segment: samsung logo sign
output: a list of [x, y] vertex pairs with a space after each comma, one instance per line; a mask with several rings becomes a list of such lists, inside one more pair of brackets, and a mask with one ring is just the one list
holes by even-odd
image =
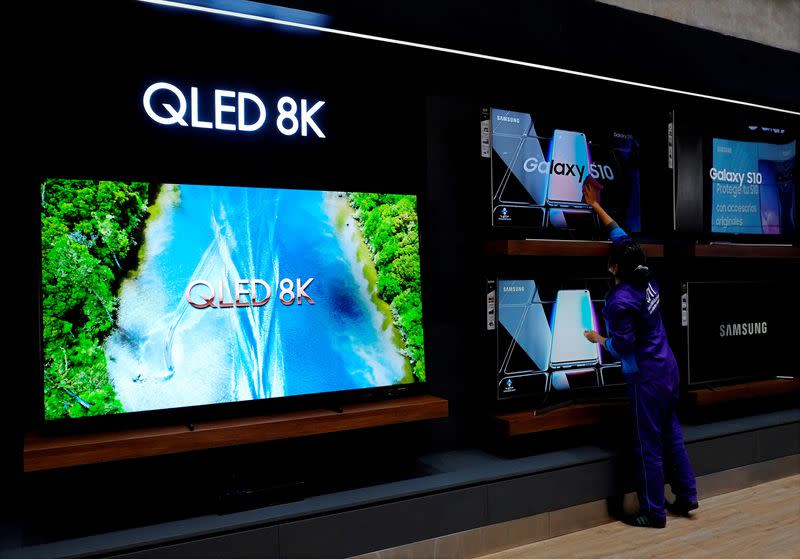
[[747, 336], [767, 334], [767, 322], [754, 322], [749, 323], [720, 324], [719, 331], [720, 337]]
[[[167, 82], [156, 82], [145, 89], [142, 102], [145, 113], [152, 120], [161, 125], [244, 132], [255, 132], [269, 125], [270, 119], [281, 134], [288, 136], [296, 135], [307, 136], [312, 133], [319, 138], [326, 137], [319, 125], [314, 119], [315, 115], [325, 105], [325, 101], [310, 102], [303, 98], [298, 100], [289, 96], [281, 96], [274, 105], [274, 111], [268, 110], [269, 103], [252, 92], [217, 89], [202, 94], [198, 87], [190, 87], [188, 97], [179, 87]], [[200, 114], [207, 114], [214, 117], [208, 120], [201, 118]]]
[[520, 123], [520, 119], [518, 118], [500, 115], [497, 115], [496, 118], [499, 121], [513, 123], [518, 124]]
[[521, 286], [507, 286], [503, 287], [503, 292], [524, 292], [525, 288]]

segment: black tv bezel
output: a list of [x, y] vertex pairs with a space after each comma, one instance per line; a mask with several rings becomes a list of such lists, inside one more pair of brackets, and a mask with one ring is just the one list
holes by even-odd
[[[772, 143], [780, 145], [796, 141], [796, 146], [800, 148], [800, 121], [792, 120], [791, 116], [777, 116], [773, 113], [762, 113], [744, 112], [744, 116], [731, 115], [727, 112], [713, 117], [703, 116], [692, 110], [675, 110], [673, 114], [675, 144], [684, 143], [699, 143], [701, 150], [700, 165], [701, 169], [700, 182], [702, 190], [697, 198], [702, 201], [702, 225], [700, 231], [684, 227], [676, 228], [677, 234], [689, 234], [694, 236], [697, 242], [704, 244], [713, 243], [799, 246], [800, 244], [800, 159], [796, 154], [795, 161], [795, 229], [794, 233], [764, 234], [721, 232], [711, 232], [712, 198], [712, 182], [706, 171], [711, 168], [713, 159], [712, 148], [714, 138], [746, 142]], [[769, 136], [749, 138], [733, 137], [747, 135], [747, 118], [752, 121], [767, 120], [777, 128], [782, 125], [787, 132], [783, 140], [769, 141]], [[681, 174], [682, 163], [676, 155], [673, 179], [675, 202], [674, 212], [678, 213], [678, 203], [679, 181], [686, 181], [686, 176]], [[706, 122], [712, 118], [711, 124], [701, 125], [700, 122]], [[730, 119], [734, 119], [734, 124], [730, 124]], [[674, 219], [677, 226], [678, 215]], [[750, 134], [757, 135], [757, 130]], [[684, 119], [689, 120], [684, 125]]]
[[[422, 308], [423, 343], [426, 377], [426, 381], [415, 380], [411, 383], [347, 390], [323, 392], [254, 400], [208, 404], [94, 416], [69, 417], [47, 420], [44, 413], [44, 387], [43, 298], [41, 245], [42, 209], [39, 194], [43, 181], [66, 173], [47, 173], [33, 178], [30, 184], [32, 193], [38, 198], [34, 201], [37, 258], [35, 264], [37, 307], [37, 366], [29, 396], [34, 400], [33, 412], [27, 417], [28, 429], [52, 435], [100, 432], [171, 425], [187, 425], [220, 420], [279, 414], [318, 408], [339, 409], [342, 405], [386, 400], [430, 393], [428, 374], [429, 360], [426, 341], [429, 337], [429, 326], [424, 281], [424, 205], [420, 203], [421, 192], [411, 191], [391, 194], [416, 195], [420, 265], [420, 285]], [[112, 179], [89, 178], [81, 180], [114, 180], [163, 184], [198, 184], [228, 188], [259, 188], [293, 190], [315, 190], [321, 192], [357, 192], [383, 194], [388, 193], [357, 190], [337, 189], [332, 185], [324, 189], [314, 188], [299, 180], [300, 186], [267, 186], [246, 181], [236, 185], [207, 184], [166, 179], [162, 177], [131, 177], [125, 172]]]

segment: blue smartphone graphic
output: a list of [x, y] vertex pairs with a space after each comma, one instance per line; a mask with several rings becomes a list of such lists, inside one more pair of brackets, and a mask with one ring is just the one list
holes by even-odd
[[550, 365], [553, 369], [572, 367], [596, 365], [599, 361], [599, 350], [597, 344], [590, 343], [584, 336], [584, 331], [595, 329], [590, 292], [585, 290], [561, 290], [557, 293], [555, 306], [553, 310], [554, 315], [553, 322]]
[[556, 129], [551, 143], [550, 156], [550, 165], [548, 171], [547, 199], [549, 204], [556, 206], [581, 207], [587, 206], [583, 199], [582, 186], [590, 171], [590, 161], [587, 140], [584, 133]]

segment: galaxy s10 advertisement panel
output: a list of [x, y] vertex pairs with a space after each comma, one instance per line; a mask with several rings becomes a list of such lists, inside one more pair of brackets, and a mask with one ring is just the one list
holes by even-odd
[[58, 420], [397, 386], [425, 382], [417, 207], [414, 195], [92, 180], [48, 179], [41, 184], [42, 328], [44, 413], [47, 420]]
[[551, 393], [618, 385], [624, 383], [620, 363], [599, 344], [593, 344], [584, 337], [584, 330], [606, 331], [601, 315], [608, 283], [599, 279], [581, 279], [553, 282], [542, 282], [532, 279], [498, 279], [496, 283], [497, 319], [497, 396], [498, 400]]
[[797, 285], [789, 282], [687, 282], [683, 287], [683, 324], [688, 346], [688, 383], [692, 385], [711, 384], [739, 380], [797, 376], [796, 350], [796, 324], [800, 311], [800, 301], [795, 295]]
[[712, 162], [707, 176], [710, 182], [711, 202], [710, 228], [712, 233], [725, 233], [759, 235], [793, 235], [796, 230], [796, 140], [786, 143], [750, 142], [716, 138], [711, 139]]
[[530, 230], [534, 236], [586, 239], [603, 237], [599, 221], [583, 198], [583, 185], [588, 177], [594, 178], [603, 187], [598, 196], [603, 206], [622, 227], [633, 234], [641, 231], [639, 155], [639, 140], [631, 131], [586, 123], [582, 129], [561, 128], [553, 115], [548, 115], [548, 120], [537, 120], [538, 114], [492, 108], [484, 111], [490, 126], [484, 128], [490, 139], [491, 149], [485, 152], [491, 161], [492, 226], [499, 228], [516, 228]]
[[701, 239], [740, 242], [792, 243], [797, 241], [798, 192], [797, 147], [799, 137], [797, 124], [788, 117], [777, 118], [760, 114], [749, 117], [721, 112], [715, 115], [704, 115], [696, 112], [676, 111], [673, 115], [675, 138], [674, 178], [675, 226], [676, 231], [700, 234]]

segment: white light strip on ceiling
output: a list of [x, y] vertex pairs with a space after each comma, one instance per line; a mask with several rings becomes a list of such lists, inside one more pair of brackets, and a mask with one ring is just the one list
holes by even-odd
[[361, 33], [283, 20], [250, 14], [202, 6], [170, 0], [138, 0], [143, 2], [207, 13], [221, 15], [303, 29], [417, 48], [444, 53], [470, 57], [479, 59], [556, 72], [571, 75], [596, 79], [619, 84], [630, 85], [663, 92], [672, 93], [723, 102], [799, 116], [800, 112], [791, 110], [722, 97], [660, 86], [546, 65], [466, 51]]

